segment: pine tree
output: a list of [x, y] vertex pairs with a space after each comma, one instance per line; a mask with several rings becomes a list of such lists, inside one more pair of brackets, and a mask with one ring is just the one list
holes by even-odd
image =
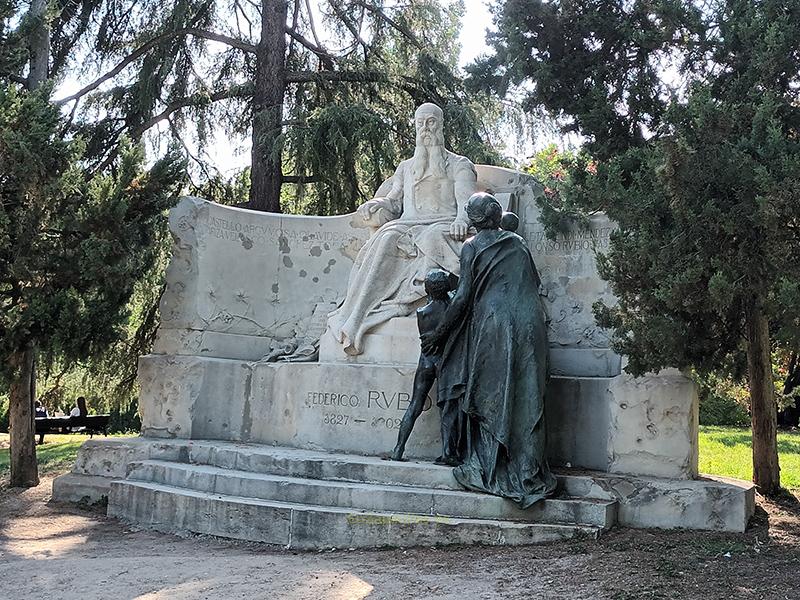
[[595, 307], [600, 323], [613, 328], [615, 349], [631, 357], [627, 369], [635, 375], [667, 366], [747, 373], [751, 398], [754, 480], [764, 494], [775, 494], [780, 486], [776, 436], [776, 408], [770, 354], [774, 345], [798, 346], [800, 291], [800, 6], [799, 0], [623, 1], [560, 0], [508, 0], [497, 5], [496, 56], [473, 67], [473, 75], [498, 91], [529, 81], [528, 105], [543, 106], [563, 119], [566, 128], [585, 135], [587, 153], [597, 159], [596, 173], [574, 169], [567, 189], [575, 206], [605, 210], [619, 225], [607, 254], [599, 257], [600, 274], [611, 282], [620, 304]]
[[[446, 110], [449, 140], [454, 149], [480, 161], [500, 159], [486, 144], [486, 122], [494, 122], [500, 114], [495, 105], [468, 96], [457, 73], [457, 28], [464, 6], [456, 2], [444, 7], [435, 0], [396, 3], [380, 0], [272, 0], [251, 1], [180, 0], [168, 6], [157, 1], [61, 0], [53, 22], [54, 65], [63, 70], [71, 67], [69, 49], [80, 35], [85, 51], [102, 74], [62, 101], [76, 112], [76, 124], [101, 170], [114, 156], [120, 135], [136, 140], [156, 127], [190, 147], [203, 146], [216, 131], [249, 136], [252, 140], [249, 207], [279, 212], [281, 197], [294, 199], [290, 209], [330, 214], [352, 211], [390, 173], [399, 153], [413, 147], [413, 133], [409, 124], [416, 104], [434, 100]], [[208, 171], [205, 159], [196, 156], [199, 171]]]
[[[126, 318], [126, 307], [135, 283], [153, 262], [155, 224], [175, 199], [183, 184], [186, 163], [180, 154], [172, 152], [145, 171], [143, 149], [122, 142], [115, 159], [104, 172], [88, 174], [85, 166], [91, 159], [82, 140], [64, 135], [69, 126], [51, 99], [52, 83], [48, 78], [51, 52], [47, 2], [33, 0], [27, 13], [19, 19], [14, 1], [0, 4], [0, 237], [0, 334], [2, 361], [0, 382], [10, 390], [11, 486], [32, 486], [38, 483], [34, 435], [35, 358], [41, 355], [58, 356], [69, 362], [99, 354], [118, 337]], [[19, 22], [16, 30], [8, 26], [13, 21]]]

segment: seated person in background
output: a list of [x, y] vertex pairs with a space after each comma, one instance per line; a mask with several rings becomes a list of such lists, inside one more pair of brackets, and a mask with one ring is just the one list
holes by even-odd
[[[81, 396], [76, 399], [76, 406], [71, 409], [69, 417], [83, 417], [88, 415], [85, 397]], [[72, 432], [79, 432], [85, 429], [81, 426], [77, 427], [71, 427], [70, 430]]]
[[[42, 405], [40, 401], [36, 400], [34, 404], [34, 414], [35, 418], [44, 418], [48, 417], [48, 413], [46, 408]], [[38, 445], [42, 445], [44, 440], [44, 433], [40, 433], [39, 438]]]
[[85, 397], [81, 396], [76, 399], [76, 406], [72, 408], [69, 417], [83, 416], [87, 416], [88, 414]]

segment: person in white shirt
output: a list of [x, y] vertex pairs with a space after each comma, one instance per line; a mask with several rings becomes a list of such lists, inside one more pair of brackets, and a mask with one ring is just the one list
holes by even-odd
[[[76, 399], [76, 406], [71, 409], [69, 416], [72, 417], [78, 417], [87, 416], [88, 414], [85, 397], [81, 396]], [[70, 431], [74, 433], [83, 430], [82, 425], [77, 427], [71, 427]]]
[[76, 406], [72, 408], [69, 415], [70, 417], [85, 416], [89, 415], [87, 410], [85, 397], [81, 396], [76, 399]]

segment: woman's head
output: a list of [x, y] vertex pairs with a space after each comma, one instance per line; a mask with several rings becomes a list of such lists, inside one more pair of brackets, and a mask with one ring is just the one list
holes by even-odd
[[473, 195], [469, 198], [466, 208], [467, 216], [476, 229], [497, 229], [500, 225], [503, 212], [500, 204], [495, 197], [490, 194], [481, 192]]

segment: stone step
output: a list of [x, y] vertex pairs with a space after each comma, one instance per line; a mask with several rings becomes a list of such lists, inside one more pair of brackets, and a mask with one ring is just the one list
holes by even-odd
[[152, 460], [132, 464], [127, 480], [150, 482], [209, 493], [320, 506], [420, 515], [510, 520], [528, 522], [583, 524], [609, 529], [616, 521], [616, 501], [558, 498], [544, 500], [525, 510], [520, 509], [514, 502], [495, 496], [471, 491], [314, 479], [242, 471], [210, 466]]
[[452, 474], [452, 468], [434, 464], [430, 462], [384, 460], [379, 457], [332, 453], [272, 446], [229, 445], [220, 447], [192, 445], [188, 449], [188, 462], [250, 472], [318, 479], [415, 486], [442, 489], [462, 490]]
[[601, 528], [589, 526], [510, 522], [494, 520], [401, 514], [384, 511], [361, 511], [345, 508], [319, 506], [216, 494], [153, 483], [125, 480], [112, 482], [108, 510], [109, 516], [131, 521], [145, 527], [172, 533], [189, 532], [273, 544], [299, 549], [437, 546], [457, 544], [522, 545], [552, 542], [578, 537], [597, 538], [601, 532]]
[[[283, 447], [226, 443], [212, 444], [189, 442], [181, 456], [181, 460], [192, 463], [242, 471], [315, 479], [333, 480], [410, 486], [440, 489], [463, 490], [452, 474], [452, 468], [421, 461], [390, 461], [376, 457], [306, 450]], [[597, 484], [596, 479], [590, 476], [557, 472], [560, 493], [572, 497], [583, 496], [611, 501], [614, 495]]]

